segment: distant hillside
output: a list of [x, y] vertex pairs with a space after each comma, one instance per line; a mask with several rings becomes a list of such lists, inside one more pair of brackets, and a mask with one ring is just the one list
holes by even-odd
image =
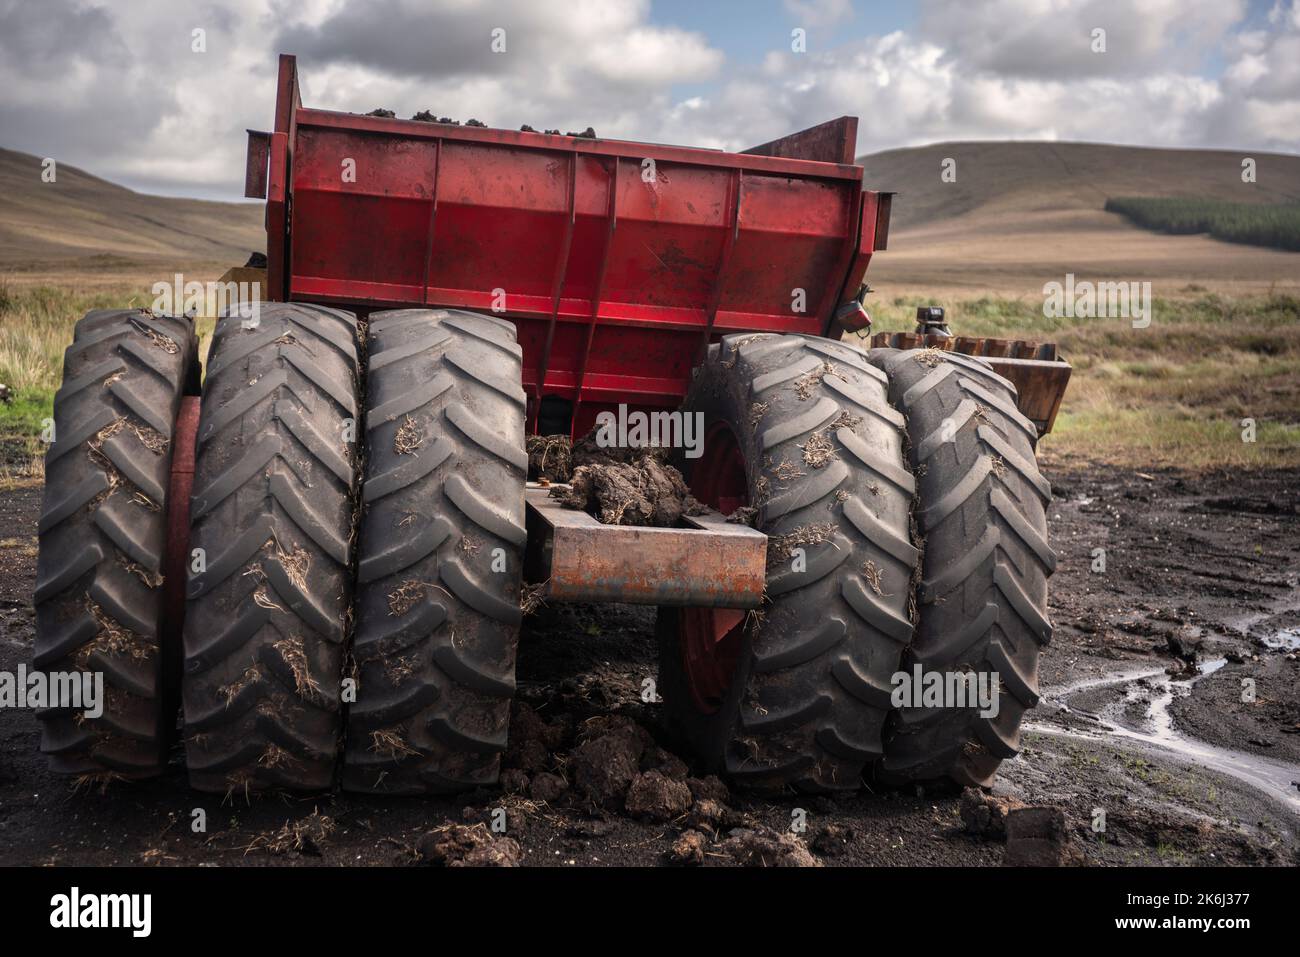
[[241, 265], [252, 251], [265, 250], [264, 206], [259, 203], [226, 203], [150, 196], [110, 183], [69, 165], [58, 164], [56, 183], [44, 183], [41, 178], [41, 158], [0, 148], [0, 266], [73, 261], [92, 257], [149, 261], [214, 261]]
[[[1001, 142], [957, 142], [886, 151], [860, 157], [868, 188], [898, 191], [893, 208], [894, 226], [903, 229], [976, 211], [1102, 209], [1107, 198], [1122, 197], [1204, 196], [1236, 202], [1279, 202], [1300, 200], [1300, 156], [1262, 152], [1147, 148], [1097, 144], [1005, 141]], [[1257, 161], [1256, 184], [1244, 184], [1241, 179], [1241, 161], [1249, 155]], [[941, 163], [950, 157], [956, 160], [956, 182], [941, 182]]]
[[[923, 287], [956, 287], [972, 292], [1030, 293], [1067, 273], [1099, 279], [1152, 280], [1157, 295], [1169, 295], [1185, 287], [1208, 285], [1220, 291], [1297, 290], [1300, 286], [1300, 254], [1223, 242], [1204, 235], [1165, 235], [1140, 228], [1118, 213], [1104, 211], [1106, 200], [1118, 197], [1210, 197], [1235, 203], [1293, 203], [1300, 199], [1300, 156], [1257, 152], [1158, 149], [1091, 144], [1044, 142], [966, 142], [887, 151], [862, 157], [867, 188], [895, 191], [889, 249], [873, 258], [868, 278], [883, 291]], [[1247, 154], [1256, 160], [1256, 184], [1241, 182], [1241, 160]], [[943, 159], [956, 159], [956, 182], [944, 183], [940, 177]]]

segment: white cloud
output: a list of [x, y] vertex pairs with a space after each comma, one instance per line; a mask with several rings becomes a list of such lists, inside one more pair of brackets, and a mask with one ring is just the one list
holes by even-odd
[[[0, 0], [0, 128], [4, 146], [59, 158], [138, 188], [238, 199], [243, 169], [244, 129], [271, 126], [277, 51], [298, 52], [305, 104], [360, 113], [383, 105], [404, 117], [422, 109], [499, 126], [597, 130], [603, 136], [741, 149], [844, 114], [859, 115], [861, 151], [957, 139], [1076, 139], [1151, 145], [1300, 150], [1300, 4], [1279, 2], [1267, 16], [1247, 20], [1241, 0], [991, 0], [990, 4], [926, 0], [917, 29], [880, 36], [840, 36], [837, 46], [795, 55], [775, 31], [774, 49], [756, 66], [728, 65], [715, 37], [654, 21], [648, 0], [441, 0], [435, 4], [400, 0], [246, 0], [183, 6], [169, 0], [132, 0], [98, 8], [88, 0], [52, 0], [26, 5]], [[844, 3], [788, 4], [798, 17], [843, 18]], [[1089, 28], [1106, 21], [1108, 54], [1090, 53]], [[508, 53], [491, 53], [490, 30], [498, 24], [507, 30]], [[190, 31], [206, 29], [208, 53], [190, 52]], [[1203, 75], [1206, 62], [1219, 64], [1217, 75]]]
[[[960, 0], [922, 0], [921, 33], [943, 46], [948, 56], [965, 68], [1007, 75], [1059, 79], [1088, 76], [1138, 75], [1174, 68], [1194, 69], [1203, 53], [1220, 39], [1246, 13], [1246, 0], [986, 0], [977, 4]], [[1105, 52], [1093, 52], [1093, 30], [1105, 30]]]

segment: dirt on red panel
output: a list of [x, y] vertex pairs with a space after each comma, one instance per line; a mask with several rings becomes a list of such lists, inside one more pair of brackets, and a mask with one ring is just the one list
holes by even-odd
[[[675, 867], [1003, 864], [1012, 833], [1014, 855], [1048, 855], [1055, 863], [1297, 865], [1300, 857], [1300, 665], [1294, 643], [1300, 619], [1300, 476], [1293, 472], [1142, 473], [1108, 466], [1055, 467], [1044, 463], [1055, 493], [1048, 520], [1059, 563], [1049, 600], [1056, 631], [1041, 663], [1042, 703], [1026, 717], [1020, 756], [1003, 764], [991, 794], [936, 790], [862, 791], [842, 797], [750, 794], [710, 776], [662, 726], [656, 704], [643, 701], [644, 682], [657, 674], [652, 607], [551, 604], [525, 621], [518, 658], [518, 692], [501, 786], [450, 797], [402, 799], [332, 793], [307, 797], [203, 795], [188, 789], [179, 748], [161, 780], [91, 788], [51, 774], [39, 752], [39, 725], [30, 709], [0, 708], [0, 863], [487, 866], [662, 865]], [[31, 656], [39, 488], [0, 494], [0, 672], [13, 672]], [[194, 829], [195, 810], [205, 811], [206, 829]]]

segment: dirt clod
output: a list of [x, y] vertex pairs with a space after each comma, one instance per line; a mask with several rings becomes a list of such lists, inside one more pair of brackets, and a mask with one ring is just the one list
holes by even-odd
[[1058, 807], [1023, 807], [1010, 810], [1006, 817], [1006, 832], [1007, 846], [1003, 862], [1005, 866], [1070, 866], [1082, 863], [1082, 852], [1070, 836], [1064, 810]]
[[621, 804], [629, 788], [639, 773], [639, 761], [646, 744], [638, 732], [642, 729], [629, 727], [611, 727], [608, 731], [587, 738], [571, 754], [570, 763], [575, 789], [588, 800], [599, 806], [615, 808]]
[[842, 856], [847, 850], [855, 832], [850, 826], [832, 822], [825, 825], [820, 829], [812, 844], [813, 851], [820, 856], [833, 858]]
[[530, 787], [530, 776], [526, 771], [516, 768], [508, 768], [501, 771], [499, 782], [502, 791], [507, 794], [523, 794], [528, 792]]
[[689, 766], [681, 758], [661, 747], [654, 745], [646, 749], [641, 759], [641, 767], [643, 771], [656, 770], [672, 780], [685, 781], [689, 775]]
[[688, 866], [695, 866], [703, 863], [708, 842], [707, 836], [699, 831], [691, 829], [684, 832], [675, 840], [670, 849], [667, 856], [668, 861], [673, 864]]
[[569, 789], [567, 781], [560, 775], [548, 772], [540, 772], [533, 777], [529, 788], [529, 795], [533, 800], [550, 803], [559, 800]]
[[756, 825], [751, 828], [737, 828], [732, 830], [726, 839], [718, 845], [718, 850], [729, 856], [739, 865], [749, 867], [819, 867], [824, 866], [811, 853], [803, 840], [793, 833], [779, 833], [763, 825]]
[[718, 801], [707, 798], [695, 800], [688, 813], [687, 823], [690, 827], [715, 833], [725, 822], [731, 814], [730, 809]]
[[521, 854], [520, 846], [513, 838], [492, 835], [484, 824], [473, 825], [451, 824], [428, 832], [417, 842], [417, 850], [424, 863], [453, 867], [518, 867]]
[[1006, 838], [1006, 819], [1009, 812], [1024, 807], [1023, 802], [1013, 798], [990, 795], [978, 789], [966, 788], [961, 795], [960, 814], [966, 832], [973, 835], [1001, 840]]
[[530, 481], [545, 481], [555, 483], [566, 483], [570, 480], [573, 470], [573, 451], [571, 441], [568, 435], [558, 434], [556, 435], [532, 435], [527, 438], [526, 447], [528, 458], [528, 477]]
[[636, 817], [662, 822], [670, 820], [685, 812], [691, 805], [692, 797], [688, 786], [682, 781], [669, 778], [656, 769], [637, 776], [630, 785], [625, 802], [626, 811]]
[[730, 801], [731, 796], [728, 788], [717, 775], [709, 775], [702, 778], [690, 777], [686, 782], [693, 796], [697, 801], [706, 800], [712, 800], [721, 805], [725, 805]]
[[635, 526], [675, 527], [684, 515], [703, 514], [704, 508], [690, 493], [681, 474], [676, 468], [664, 464], [655, 456], [646, 454], [627, 464], [619, 463], [583, 465], [575, 470], [569, 487], [552, 489], [551, 494], [566, 507], [586, 511], [604, 524]]

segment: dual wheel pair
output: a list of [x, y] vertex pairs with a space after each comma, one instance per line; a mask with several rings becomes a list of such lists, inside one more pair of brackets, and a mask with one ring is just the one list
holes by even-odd
[[[198, 393], [197, 344], [189, 321], [128, 312], [93, 312], [78, 324], [55, 405], [56, 440], [49, 450], [38, 563], [36, 667], [104, 673], [106, 694], [100, 718], [62, 707], [42, 711], [42, 747], [58, 772], [143, 779], [167, 763], [180, 699], [189, 779], [199, 790], [328, 789], [340, 775], [346, 789], [394, 794], [460, 791], [495, 782], [507, 738], [519, 626], [525, 469], [522, 354], [512, 325], [492, 316], [444, 310], [381, 311], [361, 326], [350, 312], [317, 306], [266, 303], [256, 321], [220, 319], [208, 354], [190, 503], [183, 655], [164, 654], [167, 533], [174, 432], [183, 395]], [[688, 473], [695, 493], [721, 509], [751, 504], [771, 542], [767, 606], [761, 615], [662, 609], [660, 687], [669, 723], [710, 767], [762, 787], [857, 788], [865, 773], [901, 781], [946, 778], [982, 784], [1017, 746], [1020, 714], [1034, 703], [1038, 647], [1051, 634], [1043, 610], [1053, 557], [1045, 542], [1046, 486], [1033, 463], [1034, 428], [1015, 411], [1013, 389], [976, 359], [861, 351], [816, 337], [726, 336], [698, 371], [685, 408], [706, 415], [705, 454]], [[970, 710], [890, 709], [889, 677], [912, 660], [930, 669], [994, 669], [1011, 695], [996, 719]]]

